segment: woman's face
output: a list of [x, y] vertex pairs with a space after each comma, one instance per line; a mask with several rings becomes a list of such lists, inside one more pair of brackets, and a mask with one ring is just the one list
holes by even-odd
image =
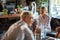
[[26, 21], [30, 24], [32, 24], [34, 22], [33, 15], [29, 15], [31, 16], [26, 17]]
[[46, 9], [40, 9], [40, 13], [42, 14], [46, 13]]

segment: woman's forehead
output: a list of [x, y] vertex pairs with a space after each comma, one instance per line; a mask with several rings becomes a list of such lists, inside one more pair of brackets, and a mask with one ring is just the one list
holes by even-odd
[[33, 18], [33, 15], [29, 15], [29, 17]]

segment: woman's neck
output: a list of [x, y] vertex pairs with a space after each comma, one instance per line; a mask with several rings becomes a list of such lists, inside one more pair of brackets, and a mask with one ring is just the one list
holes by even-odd
[[46, 13], [43, 13], [39, 15], [43, 16], [46, 15], [44, 14]]
[[43, 18], [45, 18], [45, 14], [43, 14], [39, 15]]
[[32, 26], [32, 24], [26, 21], [25, 22], [29, 25], [27, 26]]
[[31, 28], [32, 24], [28, 23], [27, 23], [29, 27], [30, 26]]

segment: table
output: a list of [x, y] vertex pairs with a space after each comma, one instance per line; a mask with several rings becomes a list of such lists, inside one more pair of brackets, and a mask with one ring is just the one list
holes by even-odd
[[60, 38], [49, 37], [45, 40], [60, 40]]
[[[49, 37], [51, 36], [46, 36], [46, 38], [42, 39], [43, 40], [60, 40], [59, 38]], [[40, 36], [40, 34], [35, 34], [37, 33], [34, 34], [35, 40], [41, 40], [41, 34]]]
[[9, 14], [0, 16], [0, 18], [7, 18], [18, 17], [21, 15], [17, 13], [15, 14]]

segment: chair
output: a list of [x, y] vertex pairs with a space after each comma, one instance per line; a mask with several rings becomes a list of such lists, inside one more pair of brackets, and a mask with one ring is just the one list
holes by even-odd
[[56, 33], [56, 30], [55, 29], [60, 26], [60, 24], [59, 19], [55, 18], [52, 18], [50, 23], [51, 27], [51, 31], [52, 29], [51, 33], [49, 33], [46, 35], [53, 37], [55, 37]]

